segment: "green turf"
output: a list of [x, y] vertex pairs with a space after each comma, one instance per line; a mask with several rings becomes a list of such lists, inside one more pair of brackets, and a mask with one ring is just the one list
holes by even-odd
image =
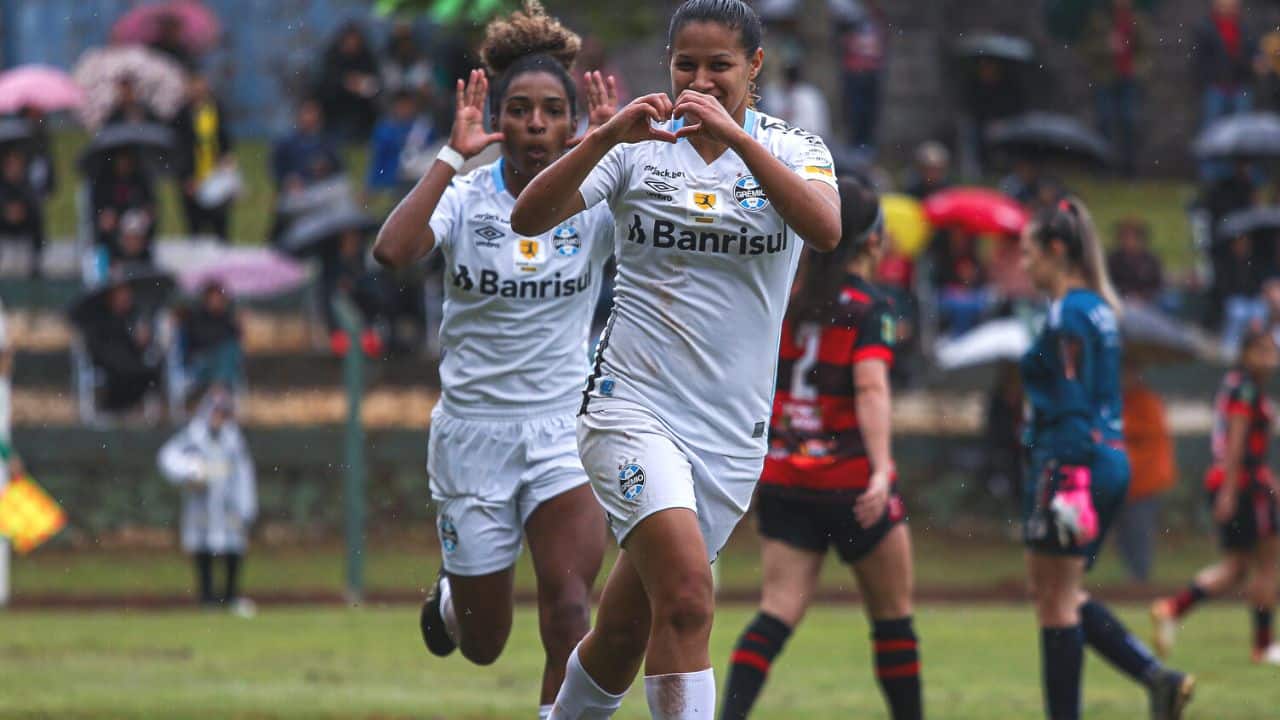
[[[531, 610], [520, 610], [507, 652], [494, 666], [480, 670], [455, 657], [436, 661], [420, 649], [414, 608], [267, 611], [251, 622], [216, 613], [0, 614], [0, 713], [1, 717], [236, 718], [330, 717], [533, 718], [542, 659]], [[938, 720], [996, 720], [1040, 717], [1037, 634], [1027, 607], [930, 607], [918, 614], [929, 716]], [[815, 608], [780, 660], [759, 707], [759, 718], [811, 718], [884, 717], [884, 709], [869, 669], [866, 625], [855, 607]], [[1280, 701], [1279, 669], [1250, 666], [1247, 661], [1247, 615], [1236, 607], [1213, 606], [1194, 616], [1184, 630], [1174, 660], [1201, 677], [1201, 688], [1189, 718], [1255, 720], [1274, 716]], [[1092, 720], [1145, 718], [1144, 694], [1093, 656], [1087, 662], [1085, 716]], [[713, 638], [713, 656], [721, 684], [726, 676], [723, 663], [750, 613], [749, 608], [721, 608]], [[647, 718], [641, 690], [630, 693], [618, 718]], [[1125, 610], [1125, 619], [1145, 631], [1140, 611]]]
[[[13, 580], [16, 594], [108, 595], [188, 593], [192, 583], [192, 571], [186, 558], [179, 551], [138, 551], [40, 550], [14, 560]], [[1023, 576], [1022, 552], [1016, 543], [962, 538], [915, 526], [918, 585], [929, 588], [966, 588], [1019, 585]], [[344, 555], [341, 546], [330, 544], [300, 548], [260, 548], [251, 550], [246, 567], [245, 588], [248, 593], [314, 590], [336, 592], [342, 588]], [[367, 554], [366, 579], [372, 590], [417, 590], [434, 575], [439, 563], [437, 546], [422, 541], [408, 539], [374, 543]], [[1195, 537], [1162, 542], [1154, 582], [1165, 586], [1182, 584], [1196, 569], [1212, 560], [1214, 544], [1207, 539]], [[759, 585], [759, 563], [756, 539], [749, 528], [737, 534], [718, 562], [722, 587], [752, 591]], [[1105, 552], [1090, 581], [1097, 587], [1124, 581], [1124, 573], [1114, 552]], [[852, 583], [849, 572], [832, 558], [826, 565], [823, 586], [834, 589], [851, 589]], [[519, 561], [517, 585], [528, 590], [534, 583], [527, 551]]]
[[[1190, 267], [1193, 257], [1185, 209], [1193, 191], [1189, 183], [1166, 180], [1123, 180], [1085, 176], [1068, 178], [1068, 184], [1082, 196], [1093, 210], [1104, 237], [1110, 239], [1110, 229], [1116, 220], [1131, 215], [1143, 218], [1151, 223], [1153, 245], [1171, 270], [1184, 270]], [[236, 152], [245, 181], [246, 191], [233, 208], [231, 236], [238, 243], [258, 244], [264, 242], [271, 222], [272, 183], [268, 171], [270, 143], [260, 140], [246, 140], [238, 143]], [[74, 195], [78, 177], [74, 164], [86, 140], [84, 133], [66, 132], [57, 134], [53, 145], [61, 182], [49, 206], [50, 232], [53, 238], [70, 237], [75, 229]], [[182, 234], [184, 228], [178, 196], [172, 183], [165, 181], [160, 190], [160, 231], [161, 235]], [[353, 146], [345, 152], [348, 169], [356, 187], [362, 187], [367, 155], [365, 146]], [[385, 203], [374, 202], [375, 211], [389, 210]]]

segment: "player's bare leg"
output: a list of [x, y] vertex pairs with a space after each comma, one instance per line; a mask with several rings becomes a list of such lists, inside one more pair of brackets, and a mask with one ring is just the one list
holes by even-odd
[[855, 564], [853, 570], [863, 597], [866, 612], [873, 625], [873, 651], [877, 676], [894, 720], [918, 720], [923, 717], [923, 706], [918, 643], [913, 626], [913, 603], [914, 579], [910, 533], [907, 525], [898, 523], [870, 553]]
[[761, 539], [761, 556], [763, 581], [760, 611], [780, 620], [791, 628], [796, 627], [807, 612], [817, 587], [824, 558], [822, 554], [796, 548], [776, 540]]
[[1246, 594], [1253, 614], [1253, 661], [1280, 665], [1280, 645], [1275, 644], [1272, 632], [1272, 617], [1277, 597], [1277, 585], [1280, 580], [1280, 537], [1271, 536], [1261, 540], [1253, 553], [1252, 574]]
[[456, 620], [459, 637], [454, 638], [464, 657], [478, 665], [491, 665], [500, 655], [510, 635], [513, 614], [514, 568], [508, 568], [491, 574], [478, 576], [464, 576], [448, 574], [452, 615]]
[[1197, 603], [1206, 598], [1225, 594], [1240, 586], [1247, 576], [1251, 559], [1247, 553], [1227, 551], [1219, 562], [1203, 569], [1195, 576], [1191, 585], [1177, 595], [1156, 600], [1152, 605], [1150, 611], [1154, 629], [1154, 645], [1157, 653], [1161, 658], [1169, 656], [1175, 641], [1180, 619]]
[[601, 567], [606, 539], [603, 514], [589, 486], [582, 485], [542, 503], [529, 517], [525, 529], [537, 582], [539, 627], [546, 658], [541, 691], [541, 703], [547, 706], [553, 702], [563, 680], [568, 656], [590, 627], [590, 602], [593, 585]]

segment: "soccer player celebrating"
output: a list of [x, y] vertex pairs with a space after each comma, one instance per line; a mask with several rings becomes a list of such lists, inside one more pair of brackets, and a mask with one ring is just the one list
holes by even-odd
[[[414, 262], [439, 246], [448, 268], [441, 339], [445, 351], [441, 362], [442, 398], [433, 412], [427, 470], [443, 553], [443, 569], [422, 609], [421, 628], [428, 650], [443, 657], [458, 647], [466, 658], [482, 666], [493, 662], [504, 648], [512, 625], [514, 564], [527, 535], [537, 581], [540, 629], [547, 656], [541, 692], [543, 718], [561, 683], [568, 655], [589, 627], [589, 597], [604, 551], [604, 522], [579, 459], [575, 434], [575, 415], [588, 365], [589, 326], [604, 264], [613, 249], [612, 215], [603, 208], [568, 214], [552, 231], [521, 236], [509, 227], [512, 206], [531, 180], [563, 153], [575, 127], [575, 85], [567, 71], [579, 48], [579, 38], [545, 13], [538, 2], [527, 2], [523, 10], [490, 23], [480, 52], [495, 82], [491, 95], [486, 74], [478, 70], [457, 84], [457, 112], [450, 140], [430, 169], [384, 223], [373, 253], [378, 260], [394, 267]], [[588, 79], [592, 123], [611, 117], [616, 99], [612, 81], [593, 73]], [[502, 158], [465, 176], [455, 177], [464, 160], [495, 142], [501, 143]], [[483, 127], [486, 97], [491, 113], [492, 134]]]
[[1163, 667], [1105, 606], [1089, 598], [1083, 587], [1083, 576], [1096, 558], [1110, 524], [1125, 500], [1129, 479], [1129, 463], [1123, 450], [1119, 380], [1121, 345], [1117, 322], [1118, 301], [1107, 277], [1101, 246], [1087, 210], [1077, 200], [1069, 199], [1039, 214], [1025, 229], [1021, 242], [1024, 266], [1036, 287], [1052, 299], [1046, 325], [1020, 363], [1031, 410], [1026, 437], [1031, 466], [1024, 498], [1024, 530], [1027, 565], [1041, 631], [1042, 671], [1047, 716], [1052, 720], [1076, 720], [1080, 717], [1083, 646], [1087, 643], [1121, 671], [1148, 689], [1153, 719], [1176, 720], [1191, 697], [1193, 678]]
[[1277, 566], [1280, 555], [1276, 482], [1266, 465], [1275, 413], [1265, 390], [1280, 361], [1280, 354], [1270, 333], [1257, 329], [1249, 331], [1241, 344], [1239, 367], [1227, 373], [1216, 399], [1212, 446], [1215, 463], [1206, 476], [1205, 484], [1224, 555], [1220, 562], [1201, 571], [1187, 589], [1172, 598], [1158, 599], [1151, 609], [1156, 626], [1156, 649], [1163, 655], [1169, 652], [1173, 644], [1178, 620], [1202, 599], [1227, 592], [1239, 586], [1252, 570], [1246, 596], [1253, 607], [1253, 661], [1280, 665], [1280, 644], [1273, 643], [1272, 616], [1276, 600]]
[[736, 646], [720, 720], [746, 719], [773, 661], [805, 613], [816, 588], [825, 553], [831, 546], [855, 573], [872, 623], [876, 673], [894, 720], [921, 720], [922, 705], [917, 644], [911, 617], [912, 568], [910, 538], [895, 481], [890, 445], [890, 394], [888, 376], [893, 354], [895, 328], [890, 303], [869, 281], [884, 250], [878, 200], [873, 192], [855, 179], [840, 180], [843, 234], [840, 245], [828, 255], [807, 251], [784, 325], [770, 435], [770, 449], [761, 478], [757, 501], [764, 581], [759, 612]]
[[840, 208], [831, 157], [821, 139], [752, 109], [752, 88], [763, 63], [760, 20], [742, 0], [689, 0], [677, 8], [669, 25], [669, 64], [675, 101], [660, 93], [636, 99], [530, 183], [512, 214], [512, 228], [526, 234], [540, 233], [585, 210], [605, 203], [616, 219], [618, 271], [613, 314], [599, 348], [579, 413], [578, 449], [622, 550], [606, 584], [594, 627], [573, 652], [552, 716], [555, 720], [610, 717], [644, 661], [646, 693], [652, 717], [673, 720], [711, 717], [715, 710], [715, 686], [708, 649], [714, 603], [710, 564], [747, 508], [763, 464], [778, 344], [789, 290], [803, 240], [821, 250], [833, 250], [841, 237]]

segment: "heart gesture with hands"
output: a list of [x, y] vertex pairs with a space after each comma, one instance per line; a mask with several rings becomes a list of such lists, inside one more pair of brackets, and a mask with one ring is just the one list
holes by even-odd
[[458, 79], [456, 87], [456, 107], [455, 120], [448, 145], [466, 158], [474, 157], [492, 143], [504, 141], [503, 133], [486, 133], [484, 125], [484, 115], [485, 103], [488, 93], [488, 81], [484, 71], [476, 69], [471, 71], [468, 81]]
[[678, 97], [672, 109], [673, 117], [684, 120], [685, 124], [675, 133], [678, 138], [696, 134], [709, 141], [731, 146], [742, 132], [742, 127], [716, 98], [710, 95], [692, 90], [684, 90]]
[[662, 93], [654, 93], [637, 98], [612, 117], [599, 129], [612, 144], [635, 143], [647, 141], [656, 141], [674, 143], [677, 139], [677, 135], [652, 125], [671, 119], [673, 106], [669, 97]]

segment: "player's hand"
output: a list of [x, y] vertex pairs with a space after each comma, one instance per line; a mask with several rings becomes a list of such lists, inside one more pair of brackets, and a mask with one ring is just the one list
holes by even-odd
[[1230, 521], [1234, 516], [1237, 510], [1238, 502], [1238, 493], [1223, 488], [1218, 491], [1215, 497], [1213, 508], [1213, 517], [1216, 522], [1220, 524], [1224, 524]]
[[875, 525], [883, 516], [889, 499], [891, 484], [889, 471], [885, 470], [877, 470], [872, 474], [868, 488], [856, 500], [853, 508], [855, 517], [860, 525], [865, 528], [869, 528]]
[[735, 139], [743, 133], [742, 127], [728, 112], [721, 103], [712, 96], [691, 90], [685, 90], [678, 97], [672, 111], [673, 117], [684, 120], [684, 125], [676, 133], [677, 137], [685, 137], [696, 134], [726, 145], [731, 145]]
[[660, 128], [654, 127], [652, 123], [661, 123], [671, 118], [673, 106], [669, 97], [662, 93], [656, 93], [637, 98], [615, 114], [598, 130], [608, 138], [611, 144], [635, 143], [647, 141], [656, 141], [674, 143], [677, 138], [675, 134]]
[[503, 133], [486, 133], [484, 126], [484, 109], [488, 91], [488, 82], [483, 70], [472, 70], [467, 81], [459, 79], [456, 86], [456, 110], [454, 123], [449, 142], [449, 146], [468, 159], [482, 152], [486, 147], [495, 142], [501, 142], [504, 138]]
[[584, 86], [587, 95], [588, 113], [588, 125], [583, 135], [571, 139], [565, 144], [569, 148], [575, 147], [589, 134], [605, 124], [617, 113], [618, 97], [617, 83], [615, 77], [611, 75], [606, 77], [601, 72], [584, 72]]

